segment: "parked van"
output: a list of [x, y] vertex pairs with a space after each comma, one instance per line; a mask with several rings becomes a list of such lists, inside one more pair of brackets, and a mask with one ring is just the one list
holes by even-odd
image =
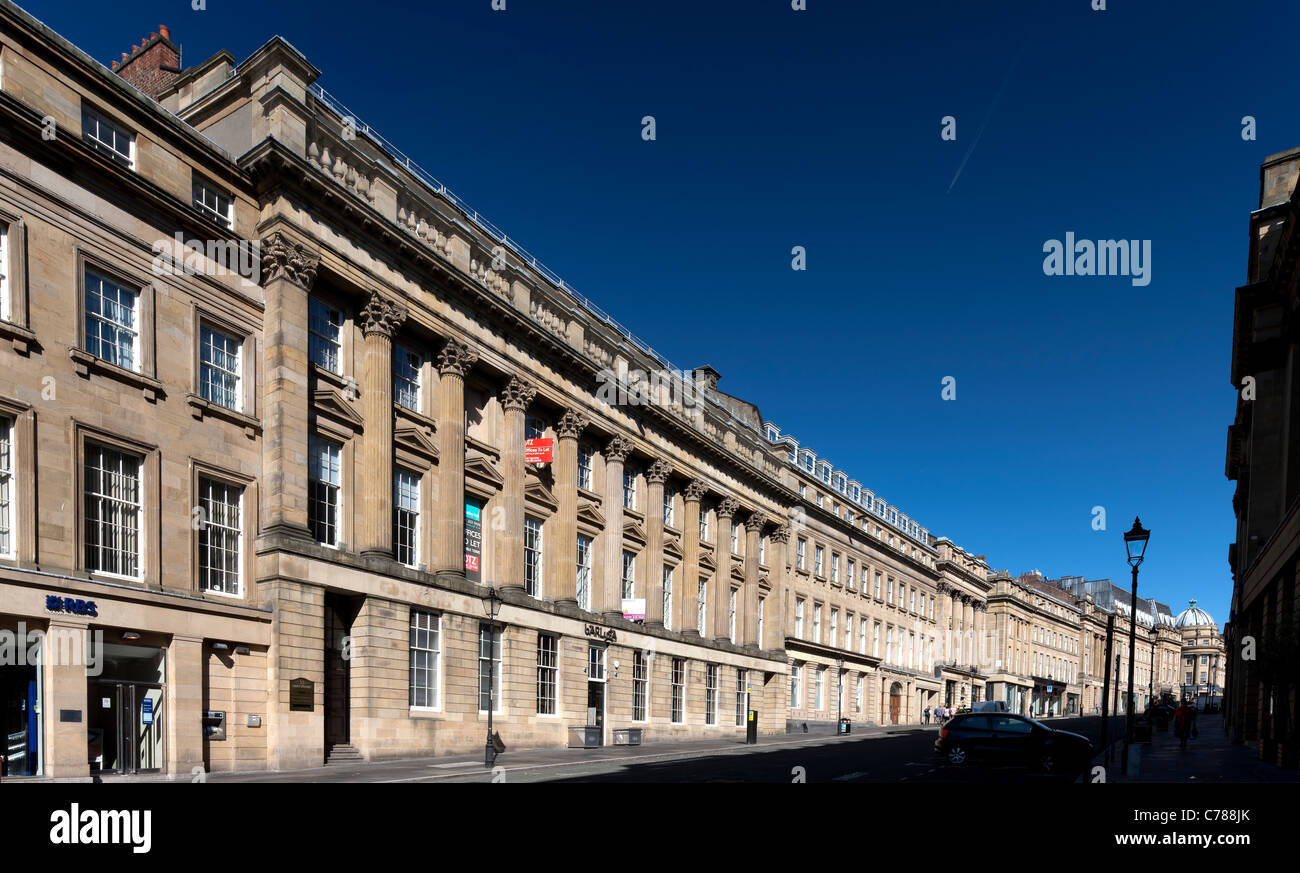
[[984, 712], [1007, 713], [1009, 709], [1006, 702], [1002, 700], [989, 700], [975, 703], [972, 712]]

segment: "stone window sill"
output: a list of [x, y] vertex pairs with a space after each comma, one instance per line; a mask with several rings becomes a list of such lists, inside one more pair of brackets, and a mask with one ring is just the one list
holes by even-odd
[[247, 438], [254, 439], [263, 430], [260, 420], [212, 402], [192, 393], [186, 393], [185, 398], [195, 419], [202, 421], [205, 415], [221, 419], [242, 427]]
[[0, 320], [0, 336], [11, 341], [15, 352], [26, 357], [30, 350], [30, 345], [35, 344], [36, 338], [34, 332], [11, 322]]
[[162, 383], [152, 377], [123, 368], [96, 357], [83, 350], [74, 347], [69, 349], [69, 356], [74, 363], [78, 375], [87, 379], [92, 371], [109, 377], [140, 389], [145, 399], [151, 403], [156, 402], [159, 396], [165, 396]]

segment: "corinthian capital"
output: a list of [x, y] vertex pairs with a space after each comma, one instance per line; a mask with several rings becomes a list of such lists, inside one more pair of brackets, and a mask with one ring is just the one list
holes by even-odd
[[707, 486], [700, 480], [696, 479], [689, 482], [683, 491], [683, 500], [699, 502], [707, 491]]
[[379, 334], [391, 338], [395, 335], [408, 315], [407, 307], [388, 299], [377, 292], [372, 292], [368, 301], [362, 310], [363, 330], [365, 335]]
[[784, 544], [788, 543], [791, 533], [791, 527], [787, 524], [783, 524], [779, 526], [769, 535], [772, 542]]
[[516, 376], [512, 376], [510, 380], [502, 390], [500, 396], [501, 403], [506, 410], [525, 410], [532, 402], [537, 392], [537, 387], [521, 380]]
[[747, 531], [752, 532], [756, 531], [760, 533], [767, 523], [768, 519], [767, 515], [759, 510], [751, 513], [745, 524]]
[[438, 367], [441, 374], [452, 374], [464, 377], [469, 370], [478, 360], [478, 355], [466, 345], [450, 338], [438, 356]]
[[648, 483], [653, 484], [663, 484], [672, 472], [671, 464], [666, 461], [661, 459], [657, 459], [650, 465], [645, 474]]
[[732, 517], [740, 508], [740, 504], [735, 498], [729, 497], [725, 497], [717, 504], [717, 513], [719, 517]]
[[607, 462], [611, 462], [624, 463], [635, 447], [631, 441], [620, 435], [616, 435], [609, 442], [604, 451], [605, 458]]
[[567, 438], [576, 439], [589, 424], [589, 419], [581, 412], [571, 409], [566, 411], [557, 424], [555, 429], [557, 434], [560, 438]]
[[320, 261], [319, 256], [310, 253], [302, 243], [294, 241], [280, 231], [276, 231], [259, 244], [261, 259], [261, 280], [263, 284], [279, 279], [286, 279], [308, 290], [312, 287]]

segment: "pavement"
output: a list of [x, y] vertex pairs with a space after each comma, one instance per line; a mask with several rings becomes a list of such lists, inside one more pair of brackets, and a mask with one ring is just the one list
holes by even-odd
[[1134, 779], [1121, 770], [1122, 728], [1117, 741], [1112, 747], [1110, 767], [1106, 765], [1105, 754], [1098, 754], [1093, 765], [1106, 767], [1106, 782], [1179, 783], [1244, 783], [1249, 782], [1300, 783], [1300, 774], [1259, 759], [1255, 746], [1232, 743], [1224, 731], [1221, 714], [1201, 714], [1198, 720], [1198, 737], [1188, 739], [1187, 749], [1182, 749], [1171, 727], [1165, 731], [1153, 730], [1151, 743], [1137, 744], [1129, 753], [1137, 757], [1137, 775]]

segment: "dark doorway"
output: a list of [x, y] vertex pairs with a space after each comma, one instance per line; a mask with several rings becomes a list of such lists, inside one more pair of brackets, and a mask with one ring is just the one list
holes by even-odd
[[352, 598], [342, 595], [326, 594], [324, 613], [324, 694], [325, 746], [327, 750], [336, 745], [347, 745], [350, 740], [350, 659], [352, 654], [351, 629], [358, 608]]
[[[35, 775], [38, 771], [40, 722], [36, 672], [36, 666], [0, 666], [0, 730], [5, 740], [4, 749], [0, 751], [4, 756], [4, 775], [13, 776]], [[25, 641], [20, 641], [19, 645], [26, 645]]]

